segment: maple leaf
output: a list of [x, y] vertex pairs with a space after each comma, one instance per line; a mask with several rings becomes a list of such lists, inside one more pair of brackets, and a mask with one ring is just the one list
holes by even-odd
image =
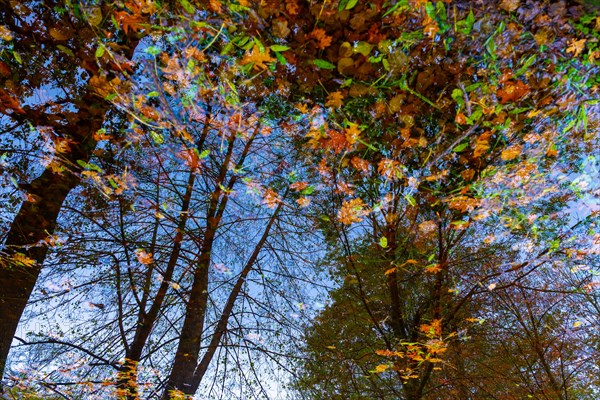
[[309, 185], [308, 182], [295, 182], [290, 185], [290, 189], [299, 191], [302, 190], [306, 189]]
[[358, 140], [359, 137], [361, 133], [361, 131], [356, 124], [353, 124], [349, 126], [349, 127], [345, 129], [345, 137], [347, 142], [351, 145], [355, 144]]
[[272, 62], [276, 60], [269, 56], [269, 50], [268, 48], [261, 52], [258, 46], [254, 45], [250, 53], [246, 54], [241, 61], [241, 65], [246, 65], [252, 63], [254, 69], [259, 70], [264, 70], [268, 68], [268, 66], [264, 64], [267, 62]]
[[503, 104], [510, 102], [519, 100], [527, 94], [529, 93], [530, 89], [528, 85], [519, 80], [512, 82], [508, 82], [503, 88], [498, 90], [496, 94], [499, 98], [500, 103]]
[[365, 160], [355, 156], [350, 161], [351, 164], [355, 169], [360, 171], [366, 174], [367, 173], [369, 172], [370, 166], [369, 162]]
[[349, 143], [348, 142], [345, 135], [333, 130], [328, 131], [330, 139], [326, 142], [326, 146], [334, 151], [335, 154], [339, 154], [343, 150], [347, 148]]
[[344, 224], [349, 225], [353, 223], [362, 221], [362, 217], [366, 215], [368, 212], [365, 208], [365, 204], [361, 198], [356, 198], [349, 201], [344, 201], [341, 208], [338, 213], [338, 220]]
[[579, 40], [573, 39], [569, 42], [569, 46], [566, 51], [569, 53], [573, 53], [573, 57], [578, 57], [580, 53], [584, 50], [586, 41], [585, 37], [584, 39]]
[[316, 40], [317, 43], [316, 43], [315, 47], [322, 50], [330, 46], [332, 42], [332, 37], [327, 35], [325, 30], [320, 28], [315, 28], [309, 35], [309, 37], [311, 37]]
[[127, 35], [130, 31], [135, 32], [140, 29], [140, 25], [138, 25], [144, 21], [140, 15], [132, 15], [125, 11], [118, 11], [114, 13], [115, 20], [122, 26], [123, 32]]
[[379, 364], [381, 365], [377, 365], [373, 371], [375, 373], [382, 373], [389, 369], [390, 367], [389, 365], [385, 364]]
[[343, 101], [342, 101], [344, 97], [341, 92], [337, 91], [329, 94], [327, 98], [327, 102], [326, 102], [325, 106], [330, 107], [338, 108], [342, 107], [343, 103]]
[[151, 264], [153, 261], [153, 257], [152, 253], [148, 253], [142, 249], [139, 249], [136, 253], [137, 258], [140, 263], [146, 265]]
[[273, 190], [269, 188], [268, 188], [264, 191], [262, 203], [267, 205], [268, 208], [274, 208], [281, 200], [280, 201], [280, 196]]
[[506, 161], [509, 161], [515, 158], [522, 153], [522, 145], [513, 145], [501, 152], [501, 158]]

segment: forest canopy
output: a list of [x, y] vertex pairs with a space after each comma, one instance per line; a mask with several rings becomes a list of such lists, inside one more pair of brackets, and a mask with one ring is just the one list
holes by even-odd
[[0, 225], [0, 397], [11, 399], [514, 399], [595, 399], [600, 396], [599, 363], [600, 148], [599, 123], [600, 7], [595, 1], [341, 0], [134, 0], [118, 1], [0, 0]]

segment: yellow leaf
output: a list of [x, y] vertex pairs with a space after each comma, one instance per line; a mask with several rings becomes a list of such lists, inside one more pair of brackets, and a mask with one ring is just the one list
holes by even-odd
[[574, 328], [581, 326], [582, 324], [582, 322], [581, 321], [577, 321], [573, 323], [573, 327], [576, 327]]
[[36, 261], [32, 259], [21, 253], [16, 253], [12, 256], [12, 260], [16, 263], [27, 267], [33, 267], [36, 263]]
[[425, 272], [435, 274], [441, 271], [442, 269], [440, 265], [438, 264], [431, 264], [425, 268]]
[[351, 126], [345, 129], [345, 134], [347, 142], [352, 145], [352, 144], [356, 143], [361, 133], [361, 131], [356, 124], [352, 124]]
[[344, 97], [341, 92], [337, 91], [329, 94], [327, 98], [327, 102], [326, 102], [325, 106], [329, 107], [340, 108], [343, 104], [343, 99]]
[[573, 56], [576, 57], [583, 51], [585, 47], [586, 39], [581, 39], [579, 40], [573, 39], [569, 42], [569, 46], [566, 51], [569, 53], [573, 53]]
[[377, 366], [376, 366], [374, 370], [372, 371], [375, 373], [380, 373], [384, 372], [390, 368], [390, 366], [386, 364], [381, 364]]

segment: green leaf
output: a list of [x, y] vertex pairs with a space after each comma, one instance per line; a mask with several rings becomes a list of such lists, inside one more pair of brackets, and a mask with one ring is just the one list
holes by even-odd
[[349, 10], [355, 7], [358, 1], [359, 0], [349, 0], [345, 7], [345, 10]]
[[453, 149], [454, 152], [461, 152], [465, 150], [469, 145], [469, 143], [467, 142], [460, 144]]
[[155, 143], [159, 145], [164, 143], [164, 138], [161, 134], [154, 131], [150, 131], [150, 136], [151, 138], [154, 142]]
[[18, 63], [21, 64], [22, 64], [22, 60], [20, 56], [16, 51], [12, 51], [13, 56]]
[[190, 14], [194, 14], [196, 10], [194, 6], [187, 0], [179, 0], [179, 2], [187, 13]]
[[388, 244], [388, 241], [386, 237], [381, 237], [379, 241], [379, 245], [383, 248], [387, 248]]
[[401, 11], [405, 10], [409, 8], [408, 0], [399, 0], [397, 3], [392, 6], [389, 10], [384, 13], [382, 17], [384, 17], [393, 12], [397, 10]]
[[73, 51], [69, 48], [63, 45], [57, 45], [56, 47], [63, 52], [68, 55], [72, 57], [74, 57], [74, 55]]
[[210, 153], [210, 150], [208, 149], [203, 150], [199, 155], [199, 158], [202, 159], [206, 158]]
[[373, 45], [369, 44], [370, 43], [363, 41], [361, 41], [357, 43], [353, 49], [354, 54], [355, 53], [359, 53], [366, 57], [369, 55], [373, 47]]
[[261, 41], [255, 37], [253, 39], [254, 45], [255, 43], [261, 53], [265, 53], [265, 48]]
[[309, 195], [313, 193], [315, 189], [315, 187], [313, 186], [308, 186], [308, 187], [302, 190], [301, 193], [303, 195]]
[[161, 53], [161, 49], [158, 47], [154, 46], [150, 46], [145, 49], [144, 50], [145, 53], [155, 56]]
[[105, 48], [103, 46], [99, 46], [96, 50], [95, 52], [95, 56], [96, 58], [100, 58], [104, 55], [105, 51]]
[[287, 61], [284, 56], [277, 52], [274, 52], [275, 56], [277, 59], [282, 65], [286, 65], [287, 63]]
[[322, 69], [335, 69], [335, 65], [327, 61], [320, 59], [317, 59], [313, 60], [314, 65]]
[[271, 48], [270, 49], [275, 52], [281, 52], [289, 50], [290, 48], [289, 46], [281, 45], [273, 45], [269, 47]]
[[529, 67], [536, 61], [537, 56], [534, 54], [533, 54], [524, 61], [523, 66], [516, 71], [514, 75], [517, 76], [519, 76], [526, 72]]
[[413, 207], [417, 205], [417, 203], [413, 196], [409, 194], [407, 194], [403, 196], [405, 197], [405, 198], [409, 204], [409, 205], [413, 206]]
[[154, 91], [150, 92], [146, 95], [148, 98], [157, 97], [159, 96], [159, 93], [157, 91]]
[[464, 103], [464, 95], [461, 89], [457, 88], [455, 88], [452, 92], [451, 96], [459, 106], [463, 105]]

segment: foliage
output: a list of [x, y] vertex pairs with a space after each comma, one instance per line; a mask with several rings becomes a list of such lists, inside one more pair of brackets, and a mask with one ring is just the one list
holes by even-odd
[[[474, 397], [593, 398], [597, 335], [590, 329], [596, 316], [598, 167], [598, 15], [594, 5], [501, 0], [484, 10], [473, 1], [237, 1], [13, 2], [0, 0], [0, 51], [2, 154], [4, 213], [0, 284], [8, 289], [0, 297], [1, 367], [27, 302], [24, 324], [47, 320], [48, 327], [18, 338], [7, 374], [26, 388], [38, 385], [41, 395], [89, 398], [184, 398], [192, 396], [269, 397], [270, 388], [259, 377], [297, 367], [292, 396], [311, 398], [467, 398]], [[329, 302], [319, 310], [308, 300], [332, 284]], [[296, 344], [301, 329], [305, 337], [300, 361]], [[20, 359], [33, 360], [28, 370]], [[303, 326], [301, 317], [315, 317]]]

